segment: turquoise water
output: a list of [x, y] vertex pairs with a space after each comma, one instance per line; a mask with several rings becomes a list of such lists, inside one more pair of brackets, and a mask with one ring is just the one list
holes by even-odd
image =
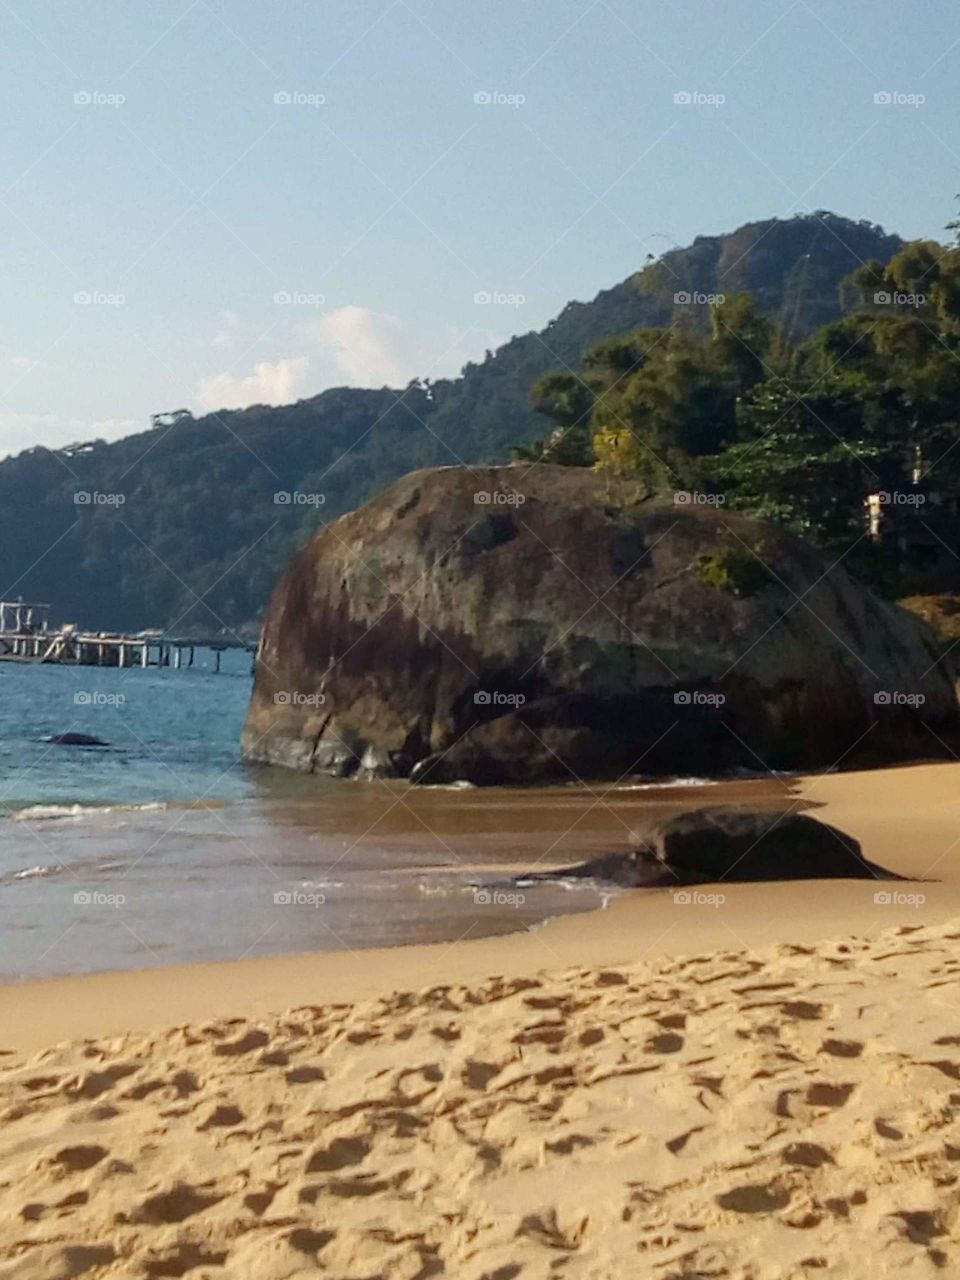
[[[596, 849], [561, 849], [565, 829], [582, 830], [551, 799], [531, 824], [528, 796], [511, 815], [502, 795], [332, 780], [242, 764], [238, 745], [251, 687], [249, 654], [225, 652], [220, 674], [213, 673], [213, 654], [201, 652], [193, 669], [63, 667], [0, 663], [0, 980], [230, 958], [247, 955], [448, 941], [536, 926], [551, 915], [595, 908], [605, 897], [589, 884], [536, 885], [518, 894], [477, 894], [476, 888], [547, 853], [556, 863]], [[46, 740], [70, 732], [102, 739], [103, 747], [66, 746]]]
[[[238, 797], [248, 793], [247, 776], [239, 764], [238, 743], [251, 688], [250, 655], [242, 651], [225, 651], [220, 674], [214, 674], [212, 651], [198, 651], [194, 668], [176, 670], [172, 668], [127, 669], [0, 663], [0, 806], [9, 810], [50, 804], [112, 805]], [[69, 732], [85, 733], [108, 742], [103, 750], [51, 745], [43, 738]]]

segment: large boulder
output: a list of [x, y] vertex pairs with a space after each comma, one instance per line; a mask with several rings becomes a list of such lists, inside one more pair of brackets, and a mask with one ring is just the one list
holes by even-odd
[[652, 821], [641, 834], [633, 850], [604, 854], [574, 866], [518, 876], [519, 880], [593, 879], [628, 887], [674, 886], [723, 881], [764, 881], [814, 878], [901, 879], [894, 873], [865, 859], [858, 841], [845, 832], [805, 814], [780, 810], [749, 810], [734, 808], [714, 808], [688, 811]]
[[805, 814], [777, 811], [749, 811], [719, 808], [695, 810], [662, 820], [646, 831], [635, 855], [665, 883], [704, 880], [781, 880], [801, 878], [891, 878], [891, 873], [864, 859], [859, 842], [847, 833]]
[[807, 768], [937, 755], [958, 724], [953, 680], [926, 625], [902, 609], [882, 602], [794, 536], [686, 495], [646, 498], [637, 486], [587, 469], [514, 465], [482, 469], [451, 467], [413, 473], [318, 533], [293, 559], [274, 592], [264, 625], [243, 745], [247, 759], [337, 775], [412, 777], [425, 782], [525, 783], [644, 774]]

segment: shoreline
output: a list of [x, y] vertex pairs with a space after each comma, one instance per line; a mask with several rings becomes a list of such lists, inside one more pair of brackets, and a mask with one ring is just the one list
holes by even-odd
[[67, 1039], [115, 1035], [218, 1017], [268, 1015], [298, 1004], [370, 999], [396, 990], [415, 990], [441, 982], [471, 982], [494, 974], [514, 979], [579, 964], [599, 966], [720, 950], [752, 950], [784, 941], [806, 943], [841, 934], [870, 937], [898, 925], [938, 925], [960, 915], [960, 797], [960, 764], [920, 764], [791, 779], [792, 804], [860, 839], [866, 859], [913, 878], [938, 877], [901, 890], [903, 898], [922, 896], [922, 903], [874, 901], [874, 881], [800, 881], [722, 885], [722, 905], [675, 904], [670, 890], [629, 890], [603, 910], [556, 918], [533, 930], [451, 942], [355, 951], [308, 952], [0, 983], [0, 1052], [21, 1054]]

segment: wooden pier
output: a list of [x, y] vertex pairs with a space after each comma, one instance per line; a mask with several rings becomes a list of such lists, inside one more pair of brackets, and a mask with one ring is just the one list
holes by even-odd
[[237, 639], [215, 637], [175, 637], [154, 630], [131, 634], [79, 630], [72, 624], [64, 624], [54, 630], [49, 627], [49, 604], [19, 601], [0, 601], [0, 661], [117, 667], [170, 667], [177, 669], [193, 667], [197, 649], [210, 649], [215, 655], [215, 671], [220, 672], [222, 652], [239, 648], [255, 656], [256, 645]]

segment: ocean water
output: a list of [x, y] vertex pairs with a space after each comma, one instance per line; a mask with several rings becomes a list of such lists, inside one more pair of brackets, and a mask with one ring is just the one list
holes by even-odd
[[[577, 815], [533, 793], [486, 793], [321, 779], [241, 763], [238, 742], [251, 687], [249, 654], [227, 651], [217, 675], [210, 652], [200, 652], [193, 669], [117, 669], [0, 663], [0, 980], [305, 950], [355, 948], [474, 937], [533, 927], [562, 912], [595, 909], [608, 899], [605, 889], [577, 882], [532, 885], [519, 892], [508, 880], [513, 871], [560, 864], [604, 844], [567, 838]], [[104, 747], [59, 746], [47, 738], [78, 732], [103, 740]]]

